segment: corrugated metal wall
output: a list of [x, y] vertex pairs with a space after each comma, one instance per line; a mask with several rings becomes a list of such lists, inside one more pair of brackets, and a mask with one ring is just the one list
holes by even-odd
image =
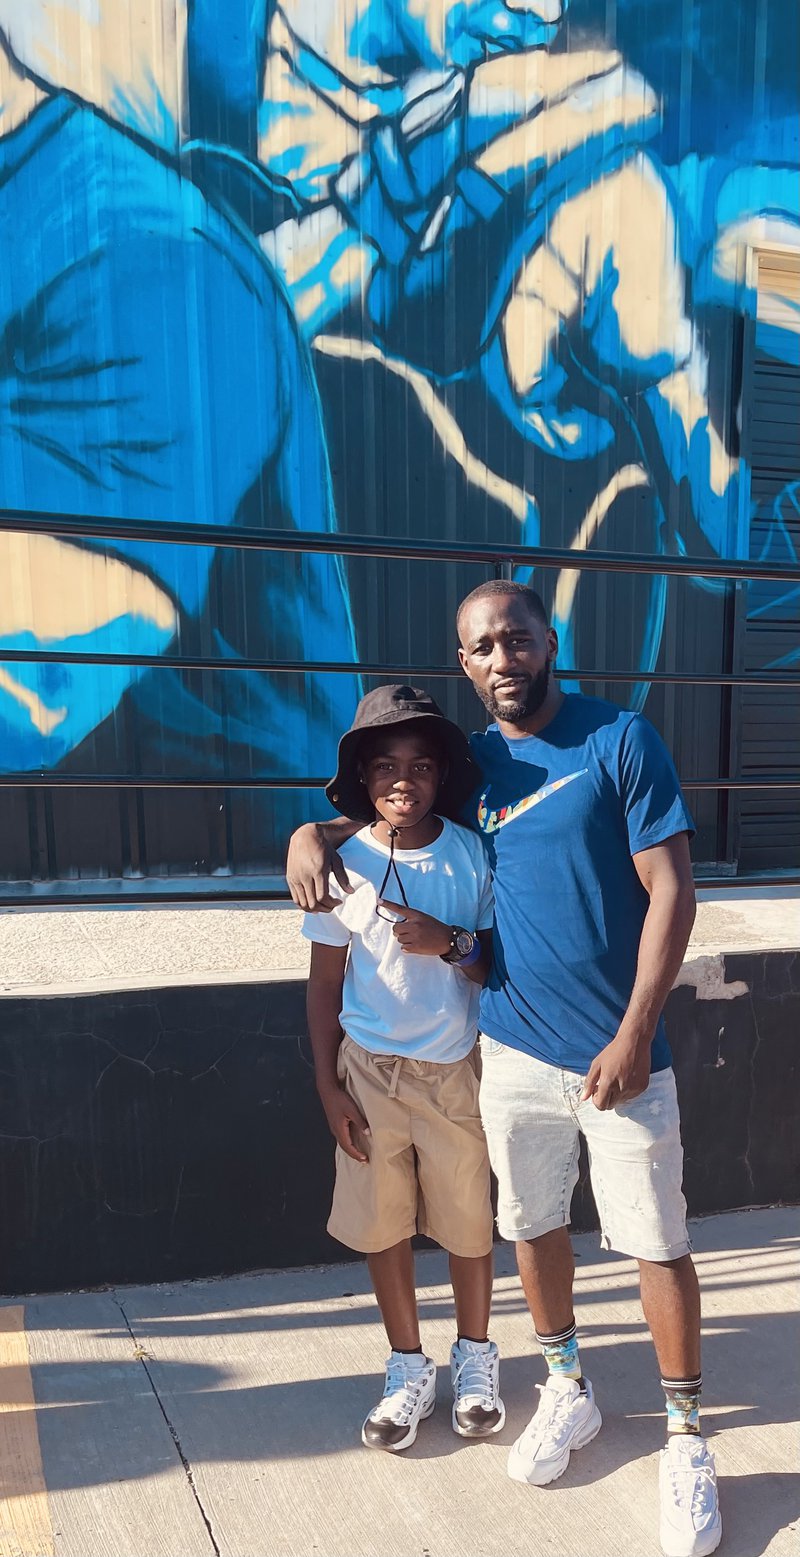
[[[749, 361], [747, 448], [755, 513], [751, 527], [751, 555], [758, 556], [780, 547], [789, 559], [800, 551], [800, 363], [777, 360], [770, 351], [771, 331], [783, 329], [787, 310], [792, 318], [800, 317], [800, 254], [764, 253], [756, 257], [758, 299], [757, 318]], [[740, 766], [742, 773], [797, 774], [800, 770], [800, 691], [796, 688], [764, 695], [754, 688], [744, 690], [741, 697]], [[800, 812], [796, 797], [740, 796], [737, 809], [738, 834], [734, 845], [740, 871], [797, 866], [800, 862]], [[742, 644], [745, 671], [760, 671], [767, 665], [785, 667], [798, 664], [799, 639], [796, 601], [790, 591], [765, 584], [749, 586]]]
[[[738, 446], [748, 400], [798, 372], [798, 298], [782, 261], [758, 288], [752, 253], [798, 251], [797, 7], [772, 0], [735, 8], [716, 0], [679, 6], [630, 0], [530, 0], [530, 4], [392, 0], [194, 0], [0, 0], [0, 230], [3, 234], [0, 506], [17, 511], [198, 522], [219, 527], [219, 544], [193, 548], [109, 539], [95, 517], [82, 541], [0, 531], [0, 652], [64, 654], [62, 661], [0, 660], [0, 767], [6, 775], [210, 778], [220, 787], [197, 791], [0, 789], [0, 878], [19, 883], [279, 875], [288, 830], [320, 803], [309, 791], [231, 791], [225, 780], [316, 777], [331, 771], [337, 731], [349, 721], [359, 689], [357, 664], [454, 664], [454, 607], [484, 572], [474, 566], [230, 551], [224, 533], [230, 524], [312, 531], [720, 557], [762, 555], [796, 563], [798, 456], [788, 433], [779, 460], [754, 404], [752, 443]], [[798, 592], [774, 583], [750, 591], [746, 630], [730, 583], [535, 570], [561, 636], [561, 668], [630, 672], [630, 683], [585, 682], [585, 689], [647, 709], [687, 778], [799, 765], [791, 739], [795, 705], [776, 692], [652, 686], [641, 678], [654, 671], [726, 673], [740, 664], [797, 666]], [[697, 797], [697, 861], [740, 860], [752, 869], [796, 859], [796, 806], [769, 797], [735, 806], [707, 793]], [[313, 678], [257, 672], [237, 662], [273, 658], [352, 662], [354, 672]], [[73, 653], [218, 658], [225, 670], [68, 662]], [[467, 684], [448, 680], [434, 690], [467, 728], [479, 708]], [[762, 316], [753, 378], [746, 352], [759, 296]], [[777, 732], [771, 748], [759, 745], [758, 726]]]

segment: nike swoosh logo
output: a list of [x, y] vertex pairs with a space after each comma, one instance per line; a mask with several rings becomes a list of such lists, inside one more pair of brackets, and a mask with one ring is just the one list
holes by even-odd
[[484, 791], [479, 800], [477, 816], [479, 828], [486, 833], [496, 832], [576, 779], [588, 773], [588, 769], [584, 768], [556, 780], [512, 805], [493, 810], [489, 810], [487, 802], [489, 790]]

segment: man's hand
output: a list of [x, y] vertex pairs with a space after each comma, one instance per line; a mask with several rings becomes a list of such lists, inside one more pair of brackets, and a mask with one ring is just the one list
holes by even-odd
[[580, 1102], [591, 1099], [598, 1110], [605, 1111], [631, 1101], [646, 1091], [650, 1081], [650, 1042], [632, 1040], [619, 1033], [595, 1058], [587, 1075]]
[[425, 913], [384, 899], [380, 901], [382, 907], [402, 916], [393, 927], [393, 934], [404, 951], [423, 955], [440, 956], [450, 951], [451, 927]]
[[319, 1091], [319, 1095], [324, 1109], [329, 1127], [337, 1143], [346, 1154], [358, 1162], [367, 1163], [369, 1159], [356, 1143], [356, 1137], [368, 1138], [370, 1133], [368, 1125], [349, 1095], [339, 1085]]
[[331, 912], [341, 900], [330, 893], [329, 879], [332, 874], [344, 894], [353, 892], [346, 870], [336, 849], [327, 841], [322, 827], [314, 822], [302, 826], [294, 832], [290, 840], [287, 858], [286, 875], [292, 898], [297, 907], [310, 913]]

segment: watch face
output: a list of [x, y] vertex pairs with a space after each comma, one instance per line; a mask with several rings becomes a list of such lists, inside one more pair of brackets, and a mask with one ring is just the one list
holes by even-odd
[[474, 938], [472, 934], [465, 930], [459, 930], [455, 937], [454, 943], [456, 952], [459, 957], [467, 956], [472, 949], [474, 942]]

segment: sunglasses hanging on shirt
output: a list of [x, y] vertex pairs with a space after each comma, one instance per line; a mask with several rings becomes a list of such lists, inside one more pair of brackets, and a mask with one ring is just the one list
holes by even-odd
[[382, 910], [382, 900], [388, 884], [393, 876], [396, 883], [401, 902], [408, 909], [409, 905], [395, 859], [395, 840], [399, 835], [400, 829], [389, 827], [390, 849], [390, 856], [378, 894], [378, 902], [376, 906], [376, 915], [385, 921], [392, 924], [397, 922], [396, 916]]

